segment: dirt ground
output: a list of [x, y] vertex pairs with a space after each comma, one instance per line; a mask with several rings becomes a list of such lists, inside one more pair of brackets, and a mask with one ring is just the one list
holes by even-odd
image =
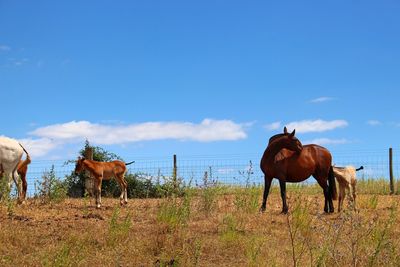
[[[184, 200], [164, 199], [130, 199], [126, 207], [120, 207], [117, 199], [103, 198], [103, 206], [96, 210], [93, 199], [67, 199], [57, 203], [43, 203], [36, 199], [29, 199], [26, 204], [0, 203], [0, 266], [272, 266], [309, 265], [314, 266], [320, 263], [330, 266], [363, 266], [370, 263], [374, 266], [384, 264], [388, 266], [399, 266], [399, 238], [400, 228], [397, 204], [400, 200], [400, 196], [368, 195], [360, 195], [357, 202], [358, 212], [346, 212], [327, 215], [322, 212], [323, 199], [321, 195], [303, 195], [289, 192], [290, 215], [281, 215], [281, 201], [278, 193], [272, 193], [268, 200], [266, 213], [259, 213], [252, 204], [234, 194], [218, 194], [213, 205], [206, 209], [204, 204], [207, 199], [200, 195], [192, 197], [184, 210]], [[257, 201], [257, 207], [261, 202], [261, 194]]]

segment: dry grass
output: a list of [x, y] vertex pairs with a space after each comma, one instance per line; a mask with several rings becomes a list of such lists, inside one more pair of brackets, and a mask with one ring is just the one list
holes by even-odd
[[[103, 199], [103, 207], [99, 210], [95, 209], [93, 200], [77, 199], [67, 199], [59, 203], [44, 204], [31, 198], [25, 205], [13, 206], [11, 214], [6, 203], [0, 204], [0, 266], [294, 266], [352, 266], [400, 266], [400, 254], [399, 237], [400, 227], [396, 203], [400, 201], [400, 196], [370, 195], [360, 195], [357, 204], [359, 208], [357, 212], [347, 211], [341, 214], [324, 215], [322, 211], [323, 202], [322, 194], [302, 193], [296, 189], [289, 190], [288, 201], [291, 212], [288, 216], [280, 214], [281, 208], [281, 201], [278, 193], [274, 189], [268, 200], [266, 213], [261, 214], [254, 207], [254, 196], [258, 194], [258, 203], [261, 203], [261, 189], [222, 189], [210, 200], [210, 196], [204, 197], [201, 192], [193, 192], [185, 199], [131, 199], [126, 207], [120, 208], [117, 199]], [[208, 207], [204, 201], [211, 201], [214, 205]]]

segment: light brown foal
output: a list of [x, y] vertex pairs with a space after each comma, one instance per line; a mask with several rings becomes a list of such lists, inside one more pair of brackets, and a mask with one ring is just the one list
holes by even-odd
[[133, 162], [126, 163], [122, 161], [117, 160], [109, 162], [100, 162], [79, 157], [76, 164], [75, 171], [76, 174], [80, 173], [84, 170], [89, 171], [93, 178], [95, 182], [95, 187], [96, 207], [100, 209], [101, 203], [101, 186], [103, 180], [109, 180], [114, 177], [120, 185], [121, 189], [120, 201], [121, 205], [127, 204], [127, 182], [124, 177], [126, 172], [126, 165], [132, 164]]

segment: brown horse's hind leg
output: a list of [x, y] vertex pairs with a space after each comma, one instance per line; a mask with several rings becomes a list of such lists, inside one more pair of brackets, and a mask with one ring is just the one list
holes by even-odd
[[264, 189], [262, 205], [260, 209], [261, 212], [265, 212], [266, 208], [266, 204], [268, 196], [269, 193], [272, 180], [272, 178], [266, 176], [264, 177], [265, 181], [265, 185]]
[[116, 179], [120, 186], [121, 190], [120, 198], [120, 202], [121, 206], [125, 204], [127, 204], [127, 183], [123, 175], [122, 176], [120, 175], [121, 176], [116, 176]]
[[319, 184], [323, 190], [324, 196], [324, 211], [325, 213], [329, 213], [330, 211], [330, 207], [329, 198], [331, 203], [332, 202], [332, 198], [330, 198], [329, 193], [327, 180], [319, 179], [319, 178], [314, 176]]
[[127, 204], [128, 200], [127, 202], [127, 190], [128, 184], [126, 180], [124, 179], [123, 178], [124, 188], [124, 204]]
[[288, 208], [286, 200], [286, 182], [279, 180], [280, 186], [281, 195], [282, 201], [282, 212], [283, 214], [287, 214], [288, 210]]

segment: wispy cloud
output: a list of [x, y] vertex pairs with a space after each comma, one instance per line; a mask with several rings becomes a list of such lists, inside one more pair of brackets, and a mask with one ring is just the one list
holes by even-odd
[[274, 131], [279, 129], [282, 128], [281, 122], [279, 121], [280, 122], [275, 122], [265, 125], [264, 128], [270, 131]]
[[346, 139], [342, 138], [343, 139], [339, 139], [321, 138], [316, 138], [316, 139], [305, 141], [304, 140], [303, 144], [310, 144], [327, 145], [337, 145], [350, 143], [350, 141]]
[[40, 68], [44, 65], [44, 61], [43, 60], [38, 60], [40, 61], [37, 61], [36, 65], [39, 69]]
[[75, 144], [81, 142], [86, 139], [90, 140], [93, 144], [104, 145], [122, 145], [136, 142], [158, 140], [174, 140], [204, 142], [227, 141], [233, 141], [247, 138], [247, 134], [245, 129], [252, 125], [248, 123], [239, 124], [229, 120], [221, 120], [205, 119], [199, 123], [185, 122], [151, 122], [123, 125], [101, 124], [84, 121], [75, 121], [59, 124], [50, 125], [38, 128], [28, 134], [33, 137], [19, 140], [27, 147], [29, 152], [34, 156], [40, 157], [45, 156], [54, 150], [61, 148], [67, 144]]
[[311, 100], [308, 102], [313, 103], [320, 103], [334, 100], [336, 98], [324, 96], [323, 97], [319, 97]]
[[19, 67], [28, 63], [29, 61], [29, 59], [27, 58], [18, 59], [14, 58], [9, 58], [8, 61], [10, 66]]
[[246, 125], [236, 123], [230, 120], [220, 120], [204, 119], [201, 123], [197, 124], [189, 122], [149, 122], [137, 124], [123, 125], [109, 125], [93, 123], [86, 121], [72, 121], [67, 123], [51, 125], [39, 128], [29, 134], [41, 138], [46, 138], [63, 142], [71, 142], [80, 141], [87, 138], [92, 142], [105, 145], [112, 144], [120, 144], [144, 141], [173, 139], [178, 140], [196, 141], [200, 142], [229, 141], [238, 140], [248, 138], [245, 129]]
[[0, 45], [0, 51], [10, 51], [11, 49], [12, 48], [6, 45]]
[[32, 157], [41, 157], [47, 155], [50, 151], [54, 150], [57, 146], [61, 145], [60, 143], [54, 140], [52, 140], [48, 138], [42, 138], [36, 139], [28, 138], [26, 139], [19, 139], [19, 141], [27, 150]]
[[67, 58], [65, 59], [61, 62], [62, 67], [63, 66], [65, 66], [71, 63], [71, 60]]
[[368, 125], [373, 126], [378, 126], [382, 124], [383, 123], [378, 120], [368, 120], [367, 123]]
[[342, 128], [348, 126], [348, 122], [344, 120], [337, 120], [327, 121], [319, 119], [317, 120], [307, 120], [290, 122], [287, 126], [288, 130], [290, 131], [294, 129], [299, 133], [319, 132], [323, 132], [333, 130], [338, 128]]

